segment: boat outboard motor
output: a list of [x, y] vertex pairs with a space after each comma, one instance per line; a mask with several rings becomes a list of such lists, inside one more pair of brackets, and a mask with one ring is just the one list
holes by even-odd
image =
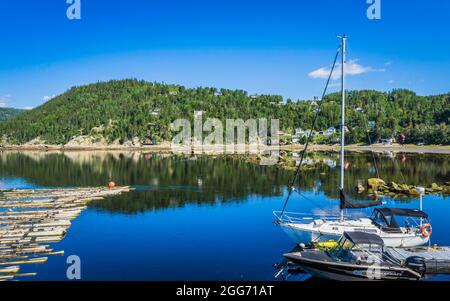
[[423, 277], [425, 275], [426, 271], [426, 265], [425, 260], [423, 257], [417, 256], [410, 256], [412, 257], [408, 257], [405, 262], [405, 267], [409, 268], [418, 273]]

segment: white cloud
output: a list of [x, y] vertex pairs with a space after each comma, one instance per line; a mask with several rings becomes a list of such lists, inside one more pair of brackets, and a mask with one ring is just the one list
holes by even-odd
[[[346, 65], [345, 75], [350, 76], [354, 76], [363, 74], [371, 72], [384, 72], [386, 69], [375, 69], [370, 66], [364, 66], [357, 63], [357, 60], [349, 60]], [[327, 79], [331, 71], [331, 67], [322, 67], [309, 73], [308, 76], [315, 79], [319, 78], [323, 79]], [[336, 65], [331, 78], [335, 81], [341, 77], [341, 64], [336, 64]]]
[[44, 102], [46, 102], [54, 98], [56, 96], [54, 95], [50, 96], [44, 96], [42, 100]]
[[388, 62], [384, 62], [386, 63], [383, 65], [388, 66], [392, 65], [392, 62], [390, 61], [386, 61]]
[[0, 95], [0, 107], [7, 107], [9, 102], [11, 101], [12, 96], [11, 94], [8, 94], [4, 95]]
[[34, 108], [30, 106], [27, 106], [22, 109], [27, 110], [31, 110]]
[[391, 80], [388, 81], [389, 84], [394, 84], [395, 82], [395, 81], [391, 79]]

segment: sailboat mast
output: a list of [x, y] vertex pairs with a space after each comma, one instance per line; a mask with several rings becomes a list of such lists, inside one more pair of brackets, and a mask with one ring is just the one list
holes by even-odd
[[[340, 168], [341, 166], [340, 175], [340, 190], [343, 191], [344, 189], [344, 175], [345, 153], [345, 71], [347, 38], [345, 34], [341, 37], [342, 43], [341, 47], [342, 55], [342, 61], [341, 68], [342, 66], [341, 75], [342, 96], [341, 107], [341, 139], [340, 160]], [[340, 217], [342, 221], [344, 217], [344, 212], [342, 208], [340, 211]]]

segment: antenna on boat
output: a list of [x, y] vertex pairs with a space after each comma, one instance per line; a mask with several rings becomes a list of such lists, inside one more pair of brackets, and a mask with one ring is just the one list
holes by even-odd
[[[344, 190], [344, 180], [345, 150], [345, 73], [346, 53], [347, 41], [347, 37], [345, 34], [342, 36], [338, 36], [341, 40], [341, 52], [342, 56], [341, 71], [341, 86], [342, 90], [341, 111], [341, 139], [340, 160], [340, 193], [343, 194]], [[341, 222], [344, 218], [344, 211], [341, 207], [340, 212], [340, 216]]]

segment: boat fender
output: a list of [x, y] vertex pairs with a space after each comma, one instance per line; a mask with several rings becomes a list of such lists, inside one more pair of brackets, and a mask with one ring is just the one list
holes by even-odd
[[429, 237], [432, 233], [432, 228], [431, 224], [423, 224], [421, 228], [421, 232], [422, 236], [426, 238], [427, 237]]
[[110, 181], [108, 184], [108, 188], [110, 189], [114, 189], [116, 187], [116, 183], [114, 181]]
[[407, 258], [405, 262], [405, 266], [418, 273], [423, 277], [426, 273], [426, 265], [425, 260], [423, 257], [417, 256], [411, 256]]

